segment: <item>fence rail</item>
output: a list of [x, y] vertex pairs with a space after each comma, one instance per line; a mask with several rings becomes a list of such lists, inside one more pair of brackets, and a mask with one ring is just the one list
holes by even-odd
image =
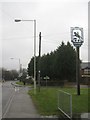
[[71, 119], [72, 117], [72, 95], [68, 93], [61, 90], [59, 90], [58, 93], [58, 109], [66, 116]]

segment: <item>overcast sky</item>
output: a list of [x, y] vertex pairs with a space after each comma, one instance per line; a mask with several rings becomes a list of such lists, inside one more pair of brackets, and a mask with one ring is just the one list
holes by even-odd
[[[30, 60], [34, 54], [34, 50], [33, 43], [34, 45], [33, 30], [33, 22], [17, 22], [19, 23], [14, 22], [15, 17], [16, 18], [21, 19], [32, 20], [36, 19], [36, 31], [37, 29], [36, 36], [36, 42], [37, 40], [36, 49], [36, 55], [38, 55], [39, 47], [38, 48], [39, 36], [39, 32], [43, 33], [42, 34], [42, 44], [41, 53], [42, 55], [55, 50], [61, 43], [62, 41], [66, 43], [68, 41], [73, 45], [71, 42], [71, 38], [70, 27], [82, 27], [84, 30], [84, 42], [80, 49], [80, 58], [84, 63], [84, 61], [88, 61], [88, 0], [18, 0], [20, 2], [17, 2], [17, 0], [12, 0], [13, 1], [8, 0], [5, 2], [7, 0], [3, 0], [3, 1], [4, 2], [0, 2], [0, 49], [0, 56], [1, 58], [0, 63], [0, 67], [3, 66], [4, 68], [11, 69], [19, 69], [19, 58], [22, 65], [22, 67], [27, 68], [27, 66]], [[13, 60], [9, 59], [11, 58], [15, 58]]]

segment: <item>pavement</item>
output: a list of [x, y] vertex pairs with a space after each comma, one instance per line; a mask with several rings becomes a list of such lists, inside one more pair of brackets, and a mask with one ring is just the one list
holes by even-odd
[[90, 113], [83, 113], [82, 115], [81, 113], [81, 118], [84, 119], [84, 118], [89, 119], [90, 119]]
[[26, 87], [22, 86], [24, 87], [19, 87], [15, 88], [15, 95], [14, 93], [10, 101], [4, 117], [5, 118], [39, 118], [40, 116], [37, 111], [35, 106], [31, 98], [27, 93], [29, 88], [27, 87]]
[[0, 120], [1, 120], [2, 116], [2, 83], [0, 83]]

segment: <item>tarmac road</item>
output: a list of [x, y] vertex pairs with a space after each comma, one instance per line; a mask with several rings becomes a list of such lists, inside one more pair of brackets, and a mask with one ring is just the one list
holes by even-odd
[[3, 118], [39, 118], [39, 115], [33, 103], [31, 98], [27, 93], [29, 88], [27, 87], [21, 86], [23, 87], [13, 87], [15, 86], [11, 85], [11, 82], [8, 82], [4, 83], [2, 90], [3, 92], [2, 98], [3, 104], [2, 102], [3, 110]]
[[11, 82], [13, 81], [7, 81], [9, 82], [4, 82], [2, 86], [2, 116], [4, 117], [7, 111], [9, 103], [10, 103], [11, 97], [12, 99], [14, 92], [15, 94], [15, 90], [14, 86], [11, 85]]

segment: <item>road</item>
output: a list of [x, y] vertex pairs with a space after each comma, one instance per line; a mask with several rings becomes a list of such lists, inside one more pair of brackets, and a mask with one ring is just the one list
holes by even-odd
[[6, 114], [8, 110], [10, 102], [11, 102], [11, 98], [12, 100], [14, 93], [15, 95], [15, 90], [14, 86], [11, 85], [11, 82], [13, 81], [11, 81], [3, 83], [2, 88], [2, 116], [4, 117]]
[[39, 115], [33, 103], [31, 98], [27, 93], [30, 88], [26, 86], [26, 87], [24, 86], [20, 87], [16, 87], [10, 83], [12, 83], [12, 81], [8, 82], [6, 82], [3, 84], [2, 91], [2, 118], [35, 118], [37, 117], [38, 119]]

